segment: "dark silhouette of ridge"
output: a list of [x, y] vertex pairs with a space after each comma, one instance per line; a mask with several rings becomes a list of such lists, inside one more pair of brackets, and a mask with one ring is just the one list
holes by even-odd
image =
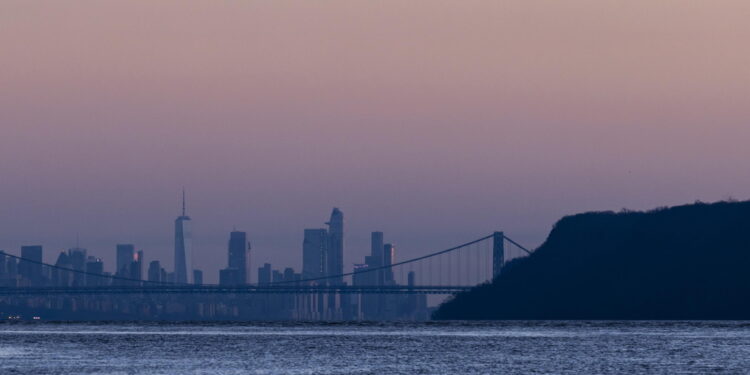
[[439, 307], [433, 317], [437, 319], [750, 319], [750, 201], [738, 202], [701, 203], [653, 210], [648, 212], [593, 212], [564, 217], [553, 228], [544, 244], [528, 257], [509, 263], [494, 281], [457, 295]]

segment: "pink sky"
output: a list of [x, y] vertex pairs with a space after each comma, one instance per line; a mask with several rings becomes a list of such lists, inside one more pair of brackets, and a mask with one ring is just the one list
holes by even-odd
[[5, 1], [0, 4], [0, 248], [16, 253], [21, 244], [44, 244], [47, 261], [59, 250], [74, 245], [77, 231], [90, 252], [102, 256], [111, 268], [116, 242], [132, 242], [171, 267], [172, 220], [178, 212], [177, 193], [186, 185], [195, 228], [195, 257], [212, 280], [226, 261], [226, 240], [232, 227], [248, 231], [255, 247], [253, 261], [300, 267], [302, 229], [322, 226], [334, 205], [346, 213], [347, 268], [369, 251], [369, 231], [382, 229], [403, 259], [500, 230], [532, 247], [538, 245], [559, 216], [586, 210], [638, 209], [703, 200], [750, 197], [750, 48], [750, 4], [746, 1], [429, 1], [134, 1], [122, 2], [78, 1], [54, 2]]

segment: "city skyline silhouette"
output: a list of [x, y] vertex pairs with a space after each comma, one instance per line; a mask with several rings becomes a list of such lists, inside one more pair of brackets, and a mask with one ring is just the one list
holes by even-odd
[[0, 374], [360, 374], [664, 374], [747, 373], [750, 365], [750, 236], [750, 71], [750, 1], [440, 0], [211, 1], [201, 0], [55, 1], [1, 0], [0, 5]]
[[747, 96], [750, 89], [743, 12], [708, 4], [680, 4], [684, 17], [675, 17], [672, 5], [647, 3], [612, 4], [477, 4], [473, 5], [417, 2], [393, 8], [370, 4], [320, 4], [316, 6], [233, 4], [95, 4], [45, 7], [21, 2], [4, 4], [2, 78], [0, 157], [0, 249], [17, 249], [24, 243], [42, 243], [53, 250], [73, 247], [77, 232], [87, 248], [106, 250], [121, 242], [133, 242], [161, 260], [172, 254], [172, 227], [182, 185], [189, 188], [197, 259], [208, 264], [223, 250], [226, 233], [235, 226], [249, 233], [260, 257], [274, 263], [292, 263], [306, 227], [314, 227], [332, 206], [348, 212], [348, 247], [358, 258], [368, 251], [371, 230], [388, 232], [404, 254], [419, 254], [424, 250], [502, 228], [530, 246], [538, 246], [553, 223], [564, 214], [593, 210], [648, 209], [656, 206], [747, 197], [750, 177], [735, 170], [750, 158]]

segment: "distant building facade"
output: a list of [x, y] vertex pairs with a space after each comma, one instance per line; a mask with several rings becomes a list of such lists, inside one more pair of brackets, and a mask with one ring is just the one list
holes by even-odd
[[332, 212], [328, 224], [328, 233], [326, 259], [327, 265], [325, 275], [330, 276], [340, 275], [326, 280], [330, 285], [341, 285], [344, 283], [342, 274], [344, 273], [344, 221], [343, 213], [338, 208], [334, 208]]
[[266, 262], [263, 266], [258, 269], [258, 285], [267, 285], [271, 283], [272, 279], [272, 269], [271, 264], [267, 263]]
[[303, 257], [302, 278], [307, 279], [320, 278], [327, 274], [327, 264], [328, 234], [326, 229], [304, 229], [303, 252]]
[[86, 286], [103, 286], [108, 284], [109, 280], [103, 277], [95, 276], [104, 274], [104, 268], [102, 260], [98, 258], [92, 256], [88, 256], [86, 260], [85, 269], [87, 274], [85, 276], [85, 282]]
[[232, 284], [249, 284], [250, 246], [247, 237], [247, 233], [240, 231], [232, 231], [230, 234], [230, 238], [228, 244], [228, 269], [235, 270], [225, 272], [226, 276], [232, 275]]
[[[391, 267], [395, 262], [395, 247], [391, 244], [385, 244], [384, 246], [383, 259], [384, 263], [383, 266]], [[393, 270], [392, 268], [384, 269], [384, 285], [395, 285], [396, 283]]]
[[149, 263], [147, 274], [147, 281], [157, 283], [165, 281], [167, 280], [162, 280], [162, 272], [163, 270], [159, 261], [155, 260]]
[[[378, 268], [384, 266], [384, 236], [383, 232], [377, 231], [371, 233], [371, 253], [368, 264], [372, 268]], [[384, 285], [384, 274], [383, 270], [373, 271], [374, 275], [373, 285]]]
[[130, 244], [117, 244], [116, 247], [116, 268], [115, 275], [119, 277], [130, 278], [130, 268], [135, 256], [135, 249], [134, 245]]
[[[87, 256], [87, 250], [79, 247], [68, 249], [67, 253], [72, 270], [73, 269], [77, 271], [85, 271]], [[72, 275], [71, 286], [77, 287], [78, 286], [85, 286], [85, 274], [81, 272], [73, 272]]]
[[28, 286], [43, 286], [44, 282], [42, 261], [43, 257], [43, 250], [42, 246], [34, 245], [36, 246], [22, 246], [21, 251], [21, 259], [18, 264], [18, 272], [24, 284]]
[[246, 232], [233, 230], [230, 234], [230, 238], [228, 242], [228, 257], [227, 263], [228, 267], [220, 270], [219, 277], [219, 285], [244, 285], [249, 284], [250, 246]]

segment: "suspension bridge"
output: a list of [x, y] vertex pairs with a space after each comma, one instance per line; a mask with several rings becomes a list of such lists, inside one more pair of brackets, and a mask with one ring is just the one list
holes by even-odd
[[[79, 273], [87, 276], [108, 279], [109, 286], [60, 286], [10, 287], [0, 288], [0, 296], [143, 294], [153, 295], [158, 294], [289, 294], [428, 294], [447, 295], [468, 290], [477, 285], [490, 281], [499, 274], [508, 262], [532, 254], [529, 250], [500, 232], [495, 233], [449, 248], [418, 257], [377, 267], [361, 267], [348, 273], [297, 280], [279, 281], [255, 285], [194, 285], [147, 281], [87, 272], [34, 261], [8, 254], [6, 256], [17, 258], [22, 262], [34, 263], [64, 272]], [[330, 281], [344, 278], [345, 283], [331, 283]]]

